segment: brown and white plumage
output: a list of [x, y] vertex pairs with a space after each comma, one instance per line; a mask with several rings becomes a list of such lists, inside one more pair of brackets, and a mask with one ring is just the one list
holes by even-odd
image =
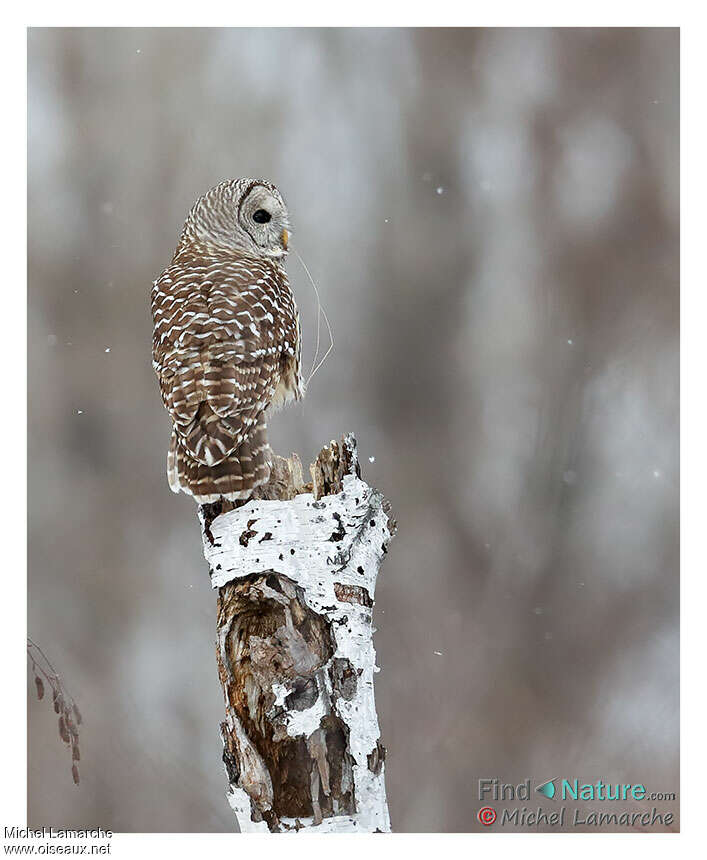
[[301, 345], [298, 313], [282, 262], [287, 252], [289, 225], [285, 204], [275, 185], [259, 180], [238, 179], [219, 184], [200, 198], [189, 213], [173, 260], [152, 287], [153, 361], [163, 400], [173, 423], [167, 470], [170, 489], [189, 493], [200, 503], [247, 498], [255, 487], [267, 482], [270, 471], [270, 451], [266, 434], [266, 411], [304, 393], [300, 367]]

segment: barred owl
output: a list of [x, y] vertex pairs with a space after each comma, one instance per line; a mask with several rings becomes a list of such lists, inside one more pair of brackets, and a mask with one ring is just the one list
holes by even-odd
[[301, 339], [298, 313], [283, 264], [288, 249], [289, 227], [287, 208], [276, 186], [261, 180], [237, 179], [218, 184], [197, 201], [187, 217], [172, 261], [153, 285], [151, 302], [153, 321], [153, 363], [164, 404], [174, 424], [166, 466], [171, 490], [191, 494], [198, 503], [248, 498], [254, 488], [269, 481], [271, 452], [265, 435], [268, 411], [304, 394], [300, 365]]

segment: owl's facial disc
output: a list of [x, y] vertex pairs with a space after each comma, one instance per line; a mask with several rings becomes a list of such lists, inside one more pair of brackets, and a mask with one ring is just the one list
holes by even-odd
[[256, 183], [246, 195], [239, 208], [238, 217], [239, 225], [247, 234], [259, 254], [274, 257], [284, 257], [287, 253], [290, 234], [288, 214], [283, 200], [276, 190]]

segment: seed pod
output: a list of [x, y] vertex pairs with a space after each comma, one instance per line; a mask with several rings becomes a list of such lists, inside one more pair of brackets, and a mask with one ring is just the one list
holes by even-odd
[[73, 780], [76, 785], [78, 785], [80, 781], [78, 768], [76, 764], [75, 763], [72, 767], [72, 774]]
[[58, 722], [59, 728], [59, 733], [61, 738], [65, 743], [70, 744], [70, 737], [68, 732], [63, 713], [59, 718]]
[[70, 734], [74, 738], [78, 738], [78, 730], [76, 725], [70, 713], [68, 711], [65, 715], [65, 717], [67, 728]]
[[59, 698], [57, 689], [53, 687], [52, 692], [53, 704], [55, 713], [60, 713], [61, 709], [59, 703]]
[[44, 685], [42, 679], [37, 675], [35, 678], [35, 684], [37, 692], [38, 698], [40, 700], [42, 700], [44, 696]]
[[74, 743], [72, 747], [72, 760], [75, 761], [79, 761], [80, 759], [80, 751], [78, 745], [79, 744]]

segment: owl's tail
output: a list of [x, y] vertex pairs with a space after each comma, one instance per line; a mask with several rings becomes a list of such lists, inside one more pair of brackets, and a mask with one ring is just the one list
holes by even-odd
[[267, 439], [265, 420], [262, 416], [250, 435], [233, 454], [220, 463], [210, 466], [194, 460], [184, 448], [173, 429], [167, 460], [167, 475], [170, 488], [176, 493], [180, 491], [192, 495], [199, 504], [211, 503], [223, 498], [233, 501], [248, 498], [255, 487], [267, 483], [270, 475], [271, 451]]

